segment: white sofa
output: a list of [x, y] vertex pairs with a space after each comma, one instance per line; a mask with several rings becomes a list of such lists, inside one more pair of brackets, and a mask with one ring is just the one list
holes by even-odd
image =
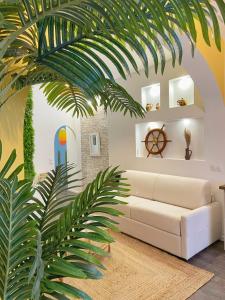
[[125, 233], [187, 260], [220, 238], [221, 234], [221, 210], [220, 203], [216, 202], [212, 202], [210, 183], [206, 180], [151, 173], [129, 170], [124, 174], [131, 186], [131, 195], [126, 199], [127, 205], [119, 205], [118, 209], [124, 213], [123, 217], [115, 218], [119, 223], [120, 230]]

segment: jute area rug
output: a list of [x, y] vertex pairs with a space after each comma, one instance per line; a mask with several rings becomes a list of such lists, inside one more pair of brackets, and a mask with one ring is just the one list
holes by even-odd
[[91, 296], [93, 300], [165, 300], [183, 300], [189, 297], [202, 286], [208, 282], [213, 277], [212, 273], [193, 266], [181, 260], [158, 249], [123, 234], [113, 234], [116, 240], [111, 247], [111, 255], [103, 259], [103, 263], [107, 269], [104, 273], [103, 279], [99, 280], [79, 280], [67, 279], [66, 282], [74, 285], [74, 286], [83, 290]]

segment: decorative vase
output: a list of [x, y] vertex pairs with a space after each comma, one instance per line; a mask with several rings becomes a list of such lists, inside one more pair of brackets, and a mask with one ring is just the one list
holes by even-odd
[[182, 99], [177, 100], [177, 104], [180, 106], [186, 106], [187, 104], [186, 100], [184, 98], [180, 98]]
[[185, 160], [190, 160], [190, 159], [192, 155], [192, 150], [191, 150], [188, 148], [186, 148], [185, 151]]
[[149, 112], [152, 110], [153, 106], [153, 104], [149, 103], [146, 105], [146, 111]]

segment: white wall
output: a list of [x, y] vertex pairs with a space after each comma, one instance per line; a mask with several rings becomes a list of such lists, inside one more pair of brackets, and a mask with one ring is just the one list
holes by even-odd
[[[121, 80], [120, 82], [126, 89], [137, 101], [141, 102], [141, 87], [154, 83], [159, 82], [161, 83], [161, 108], [159, 112], [153, 112], [146, 114], [145, 119], [132, 119], [128, 116], [124, 117], [121, 113], [108, 113], [109, 123], [109, 149], [110, 165], [120, 165], [124, 169], [133, 169], [157, 172], [177, 175], [192, 176], [202, 177], [205, 173], [206, 167], [205, 161], [192, 160], [188, 162], [184, 160], [168, 159], [157, 159], [141, 157], [136, 157], [136, 147], [135, 128], [136, 124], [161, 121], [162, 122], [170, 122], [181, 117], [186, 118], [190, 117], [197, 118], [202, 118], [204, 123], [204, 113], [199, 109], [193, 109], [193, 107], [187, 107], [183, 110], [181, 108], [169, 110], [168, 93], [168, 83], [169, 79], [178, 77], [186, 74], [186, 71], [182, 68], [178, 66], [174, 69], [168, 64], [165, 72], [163, 75], [159, 74], [155, 74], [153, 69], [150, 70], [150, 77], [146, 79], [144, 72], [141, 71], [140, 76], [134, 73], [131, 78], [126, 81]], [[193, 167], [195, 170], [193, 173]]]
[[[189, 73], [192, 77], [199, 91], [204, 104], [205, 112], [199, 113], [197, 110], [191, 111], [186, 110], [182, 115], [176, 110], [170, 113], [166, 110], [160, 114], [160, 121], [167, 120], [171, 121], [175, 119], [193, 117], [201, 117], [204, 123], [205, 136], [204, 137], [204, 160], [194, 160], [187, 161], [179, 159], [155, 159], [140, 157], [136, 157], [135, 127], [137, 123], [157, 121], [157, 113], [149, 113], [144, 120], [140, 119], [133, 119], [126, 117], [119, 113], [109, 113], [109, 159], [110, 165], [120, 165], [123, 170], [132, 169], [183, 176], [205, 178], [211, 181], [213, 193], [216, 199], [222, 203], [224, 196], [222, 191], [219, 191], [219, 184], [225, 184], [225, 108], [221, 94], [215, 82], [215, 80], [207, 64], [196, 50], [195, 59], [191, 59], [191, 52], [184, 40], [184, 49], [186, 48], [182, 68], [178, 67], [174, 69], [168, 64], [163, 76], [160, 74], [156, 75], [152, 69], [150, 72], [150, 77], [147, 79], [142, 71], [140, 75], [134, 74], [126, 82], [122, 80], [119, 81], [136, 100], [141, 101], [141, 88], [148, 85], [159, 82], [166, 87], [169, 78], [174, 78], [178, 75], [180, 76], [185, 73]], [[161, 107], [165, 106], [165, 88], [163, 88], [161, 98]]]
[[35, 148], [34, 159], [35, 171], [37, 174], [41, 173], [45, 173], [50, 170], [54, 168], [54, 140], [55, 134], [58, 128], [64, 125], [66, 125], [73, 129], [75, 133], [75, 141], [68, 131], [68, 159], [70, 163], [75, 163], [79, 171], [81, 168], [81, 155], [80, 120], [75, 117], [72, 117], [72, 113], [67, 113], [63, 111], [59, 111], [55, 108], [49, 106], [45, 97], [40, 89], [40, 85], [34, 85], [33, 88], [33, 99], [34, 105], [33, 124], [35, 132]]

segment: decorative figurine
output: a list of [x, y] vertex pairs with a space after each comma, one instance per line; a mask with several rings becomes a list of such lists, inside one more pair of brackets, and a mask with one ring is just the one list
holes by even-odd
[[177, 104], [180, 106], [186, 106], [187, 104], [186, 100], [184, 98], [180, 98], [182, 99], [177, 100]]
[[160, 103], [156, 103], [156, 110], [159, 110], [160, 108]]
[[185, 156], [185, 160], [190, 160], [190, 159], [192, 155], [192, 150], [189, 149], [191, 141], [191, 131], [189, 129], [185, 128], [184, 133], [184, 135], [186, 143]]
[[152, 110], [153, 106], [153, 104], [152, 103], [148, 103], [146, 106], [146, 111], [149, 112]]

